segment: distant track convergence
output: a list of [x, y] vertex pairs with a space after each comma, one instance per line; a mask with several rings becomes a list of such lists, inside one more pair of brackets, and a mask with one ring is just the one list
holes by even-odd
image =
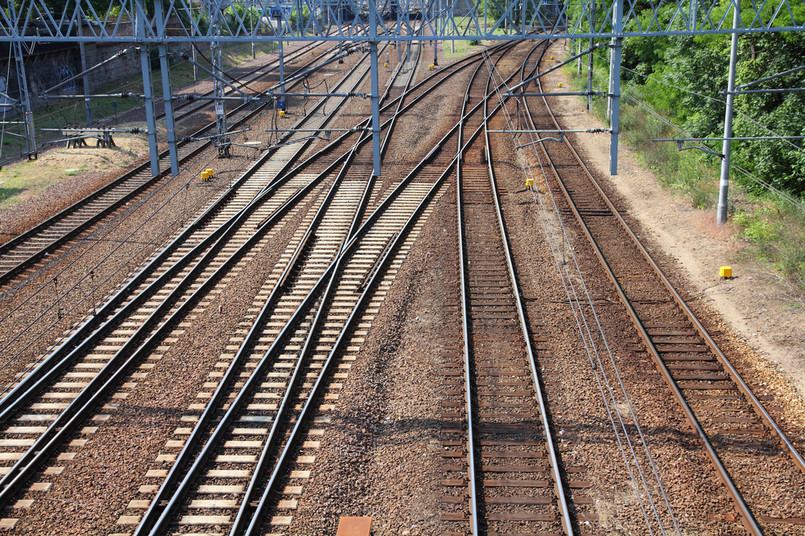
[[[29, 272], [46, 258], [49, 265], [61, 258], [57, 250], [66, 246], [81, 233], [86, 231], [130, 202], [134, 201], [163, 181], [170, 174], [170, 163], [168, 151], [163, 151], [159, 158], [161, 173], [154, 177], [150, 170], [150, 163], [146, 162], [29, 230], [0, 245], [0, 288], [6, 293], [26, 281], [20, 277]], [[186, 137], [197, 140], [184, 139], [178, 142], [177, 147], [180, 165], [186, 164], [211, 146], [213, 141], [208, 138], [215, 128], [215, 121]], [[229, 130], [236, 130], [246, 125], [266, 109], [274, 106], [270, 101], [256, 105], [252, 102], [243, 104], [228, 112]], [[302, 48], [289, 55], [286, 61], [290, 63], [295, 59], [308, 60], [295, 72], [315, 69], [314, 64], [321, 64], [329, 59], [329, 55], [341, 55], [340, 51], [335, 47], [315, 57], [305, 54], [310, 52], [311, 46]], [[176, 117], [177, 122], [187, 115], [194, 115], [213, 105], [208, 101], [197, 101], [197, 103], [184, 103], [177, 107], [180, 112]], [[266, 66], [253, 70], [243, 85], [256, 81], [268, 74], [273, 74], [278, 62], [274, 62], [274, 67], [266, 71]], [[299, 78], [290, 81], [286, 91], [302, 88], [303, 80]], [[234, 92], [228, 88], [228, 93]]]
[[[565, 469], [558, 460], [545, 399], [536, 363], [535, 327], [527, 319], [498, 198], [493, 151], [486, 119], [479, 129], [474, 123], [464, 128], [466, 141], [457, 175], [457, 204], [460, 340], [453, 360], [446, 363], [444, 385], [455, 402], [447, 400], [442, 414], [444, 423], [441, 431], [445, 476], [443, 480], [442, 519], [449, 535], [480, 534], [572, 534], [575, 515], [569, 508]], [[514, 66], [487, 60], [481, 72], [487, 85], [510, 72], [514, 76], [530, 57], [544, 51], [546, 42], [531, 50], [526, 60]], [[499, 105], [493, 110], [484, 103], [484, 118], [499, 113]]]
[[[564, 143], [539, 143], [540, 150], [549, 160], [547, 176], [555, 196], [567, 203], [559, 208], [572, 214], [597, 255], [604, 270], [612, 282], [648, 353], [676, 398], [685, 417], [694, 429], [735, 507], [738, 519], [750, 534], [805, 534], [805, 464], [801, 455], [730, 361], [669, 281], [584, 164], [569, 140], [565, 138]], [[532, 130], [553, 130], [559, 128], [545, 98], [527, 97]], [[776, 411], [784, 411], [785, 401], [767, 398], [763, 401], [779, 405]], [[532, 140], [541, 139], [535, 133]]]
[[[393, 257], [397, 267], [412, 242], [433, 198], [438, 195], [454, 159], [444, 145], [454, 141], [446, 135], [436, 155], [434, 149], [366, 219], [363, 214], [374, 184], [365, 181], [358, 209], [341, 211], [341, 226], [346, 233], [333, 239], [336, 249], [325, 256], [329, 264], [312, 255], [295, 273], [298, 281], [316, 282], [312, 292], [300, 284], [288, 289], [281, 288], [291, 264], [275, 270], [278, 282], [260, 314], [268, 315], [274, 292], [283, 292], [277, 308], [295, 312], [291, 318], [278, 321], [272, 315], [262, 335], [250, 331], [218, 386], [192, 430], [187, 430], [191, 437], [176, 455], [179, 445], [168, 445], [160, 458], [169, 461], [171, 468], [134, 534], [181, 533], [190, 529], [211, 532], [225, 527], [230, 534], [255, 534], [278, 530], [292, 523], [297, 499], [329, 419], [327, 415], [357, 351], [386, 291], [376, 285], [382, 276], [388, 285], [394, 276], [383, 272]], [[297, 258], [312, 234], [319, 234], [315, 217], [308, 228], [299, 228], [296, 250], [286, 250], [287, 259]], [[266, 350], [256, 347], [249, 356], [247, 350], [256, 338]], [[238, 364], [248, 358], [256, 364], [251, 367]], [[431, 177], [432, 170], [441, 170], [435, 184]], [[231, 385], [238, 371], [243, 381]], [[225, 413], [221, 405], [223, 400], [230, 401]], [[265, 322], [258, 316], [255, 326]], [[364, 175], [371, 171], [364, 165]]]
[[[250, 441], [267, 423], [279, 391], [289, 401], [311, 387], [297, 381], [319, 368], [328, 373], [335, 355], [344, 350], [355, 320], [392, 255], [400, 256], [398, 245], [411, 237], [411, 226], [442, 185], [416, 177], [426, 164], [449, 167], [434, 149], [376, 208], [366, 200], [372, 198], [369, 158], [363, 155], [363, 176], [354, 176], [345, 163], [371, 139], [362, 127], [330, 144], [331, 148], [354, 145], [339, 157], [326, 150], [291, 170], [277, 168], [277, 157], [249, 171], [241, 181], [245, 185], [256, 176], [258, 185], [236, 187], [228, 208], [212, 207], [139, 273], [60, 346], [0, 402], [0, 418], [5, 426], [0, 458], [13, 462], [0, 482], [0, 502], [9, 506], [21, 493], [50, 488], [38, 482], [28, 486], [32, 478], [63, 473], [66, 450], [84, 447], [88, 423], [101, 424], [116, 407], [114, 400], [126, 397], [148, 373], [154, 362], [184, 330], [182, 326], [209, 305], [209, 296], [247, 265], [257, 250], [278, 236], [277, 230], [292, 218], [302, 218], [304, 234], [286, 243], [278, 280], [269, 280], [255, 302], [262, 312], [248, 330], [253, 337], [245, 338], [223, 381], [218, 373], [210, 373], [212, 396], [203, 413], [219, 417], [225, 405], [238, 406], [257, 413], [229, 417], [213, 430], [197, 413], [182, 421], [197, 424], [186, 447], [192, 452], [204, 437], [247, 436], [233, 441]], [[332, 340], [332, 330], [312, 331], [322, 338], [304, 345], [316, 352], [297, 361], [292, 382], [287, 367], [261, 358], [267, 342], [272, 356], [298, 352], [292, 333], [307, 323], [317, 326], [324, 322], [342, 322], [340, 335]], [[421, 99], [437, 82], [468, 65], [467, 61], [439, 72], [412, 90]], [[238, 396], [232, 385], [258, 361], [265, 363], [243, 394]], [[180, 503], [188, 489], [167, 481], [162, 492], [174, 497], [169, 504]], [[253, 502], [243, 502], [245, 519], [258, 520], [265, 517], [265, 509], [252, 510]], [[164, 524], [149, 514], [143, 516], [140, 534]], [[385, 112], [405, 113], [417, 102], [413, 98], [400, 110], [394, 101], [384, 107]], [[186, 462], [195, 458], [175, 454], [177, 476], [187, 472]], [[334, 274], [344, 281], [333, 293], [321, 294]], [[162, 502], [154, 501], [156, 511], [171, 524], [175, 505], [160, 513]], [[311, 307], [323, 304], [330, 317], [311, 317]], [[244, 478], [240, 472], [224, 476], [214, 470], [204, 478]], [[321, 345], [333, 345], [324, 364], [319, 365]], [[352, 304], [349, 323], [344, 324], [343, 299]], [[233, 394], [240, 401], [253, 400], [245, 404], [227, 402]], [[212, 506], [209, 502], [191, 503], [190, 508]], [[223, 458], [224, 463], [240, 463], [248, 460]], [[313, 293], [303, 288], [316, 278]], [[143, 494], [157, 493], [145, 484]], [[216, 501], [214, 483], [209, 500]], [[291, 309], [297, 311], [292, 322], [288, 315]], [[331, 261], [321, 272], [324, 258]], [[350, 222], [350, 211], [359, 216]], [[318, 229], [326, 223], [333, 229]], [[284, 375], [274, 382], [277, 371]]]
[[[496, 174], [499, 166], [494, 157], [500, 149], [488, 134], [489, 122], [501, 123], [499, 107], [486, 109], [483, 127], [468, 125], [457, 174], [457, 259], [458, 285], [454, 290], [459, 305], [456, 327], [456, 344], [448, 347], [448, 357], [443, 364], [445, 396], [442, 405], [441, 442], [444, 474], [441, 516], [446, 535], [574, 534], [580, 521], [597, 518], [587, 510], [590, 499], [577, 491], [589, 485], [581, 479], [585, 468], [564, 466], [558, 458], [552, 423], [536, 355], [544, 343], [539, 324], [528, 318], [513, 260], [507, 228], [503, 220]], [[497, 83], [510, 71], [523, 77], [527, 64], [535, 65], [545, 50], [545, 44], [535, 46], [513, 71], [512, 65], [487, 59], [482, 71], [486, 80]]]

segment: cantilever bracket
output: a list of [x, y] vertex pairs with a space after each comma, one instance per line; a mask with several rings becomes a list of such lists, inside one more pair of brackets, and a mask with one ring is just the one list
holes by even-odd
[[725, 159], [725, 155], [721, 153], [718, 153], [708, 148], [700, 146], [691, 146], [683, 147], [684, 140], [675, 140], [678, 148], [680, 152], [685, 150], [696, 149], [709, 154], [716, 156], [721, 159]]
[[537, 140], [524, 144], [516, 146], [515, 148], [518, 149], [537, 144], [547, 141], [563, 142], [565, 138], [565, 132], [558, 132], [556, 137], [548, 137]]

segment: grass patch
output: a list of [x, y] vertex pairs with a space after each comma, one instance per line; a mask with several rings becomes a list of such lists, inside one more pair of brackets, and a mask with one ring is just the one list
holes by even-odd
[[4, 168], [0, 174], [2, 185], [0, 189], [0, 209], [7, 208], [23, 200], [38, 195], [50, 186], [59, 182], [63, 178], [63, 174], [51, 174], [47, 175], [39, 172], [35, 161], [27, 161]]
[[443, 42], [442, 47], [444, 57], [448, 59], [454, 59], [463, 57], [472, 52], [474, 48], [480, 45], [480, 42], [476, 40], [457, 40], [449, 42]]
[[784, 275], [796, 288], [799, 292], [805, 292], [805, 214], [802, 210], [783, 200], [775, 200], [767, 198], [756, 198], [749, 202], [745, 202], [736, 209], [734, 219], [741, 227], [743, 239], [749, 244], [749, 252], [773, 267], [778, 272]]

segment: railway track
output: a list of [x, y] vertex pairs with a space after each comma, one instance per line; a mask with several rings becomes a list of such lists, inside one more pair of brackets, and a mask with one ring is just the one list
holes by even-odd
[[[3, 400], [3, 421], [10, 424], [2, 443], [9, 449], [3, 458], [15, 464], [4, 469], [5, 493], [13, 495], [22, 487], [64, 437], [74, 432], [74, 424], [89, 416], [97, 404], [115, 390], [119, 381], [137, 367], [149, 369], [148, 356], [153, 360], [152, 343], [173, 331], [182, 332], [174, 324], [191, 309], [198, 315], [207, 305], [202, 296], [229, 281], [224, 275], [230, 269], [243, 270], [253, 258], [252, 248], [264, 249], [277, 238], [277, 229], [292, 219], [302, 203], [314, 203], [325, 176], [313, 181], [308, 173], [295, 173], [291, 176], [277, 177], [302, 150], [298, 147], [286, 146], [246, 174], [222, 201], [210, 207], [204, 215], [182, 232], [89, 320], [80, 326], [33, 371], [18, 382]], [[348, 73], [343, 82], [353, 86], [363, 82], [366, 69]], [[328, 120], [317, 115], [312, 126], [319, 126]], [[36, 448], [22, 452], [20, 448], [32, 445]], [[125, 388], [116, 396], [125, 397]], [[130, 388], [137, 385], [135, 381], [127, 384]]]
[[[459, 339], [453, 360], [445, 364], [443, 381], [448, 399], [443, 402], [442, 453], [445, 474], [441, 516], [449, 534], [494, 534], [573, 533], [566, 474], [557, 457], [536, 363], [539, 336], [533, 333], [534, 326], [526, 319], [511, 256], [507, 234], [501, 215], [494, 170], [495, 166], [487, 129], [488, 109], [485, 105], [482, 122], [468, 125], [462, 160], [457, 169], [457, 229], [459, 286], [457, 290], [461, 325], [456, 331]], [[490, 81], [494, 79], [488, 59], [482, 69], [488, 95]], [[518, 70], [509, 65], [493, 67], [503, 72]], [[537, 52], [536, 46], [525, 58]]]
[[[163, 214], [175, 211], [190, 188], [188, 183], [187, 187], [171, 193], [161, 205], [157, 205], [150, 218], [165, 221], [166, 217], [176, 219], [166, 228], [158, 230], [157, 237], [138, 241], [142, 227], [150, 224], [148, 218], [132, 231], [126, 217], [116, 219], [97, 236], [91, 237], [87, 246], [66, 265], [58, 268], [57, 273], [48, 272], [48, 279], [30, 285], [7, 300], [0, 322], [17, 321], [18, 327], [14, 333], [6, 332], [0, 350], [4, 356], [3, 369], [11, 365], [19, 370], [18, 361], [24, 365], [37, 357], [32, 351], [45, 352], [43, 345], [56, 328], [65, 325], [63, 318], [70, 318], [74, 321], [92, 322], [98, 308], [92, 304], [103, 296], [97, 288], [86, 293], [87, 283], [106, 292], [118, 292], [108, 280], [121, 280], [122, 276], [117, 271], [141, 269], [127, 259], [139, 255], [139, 261], [147, 262], [144, 252], [151, 252], [158, 244], [151, 240], [170, 240], [172, 226], [184, 223], [191, 214], [183, 215], [188, 205], [177, 214]], [[285, 137], [286, 141], [302, 138], [299, 142], [276, 146], [262, 155], [256, 163], [248, 161], [252, 169], [245, 175], [265, 186], [270, 178], [270, 173], [280, 174], [292, 168], [317, 139], [289, 132]], [[291, 128], [317, 128], [330, 124], [337, 115], [337, 108], [331, 101], [345, 102], [343, 98], [331, 99], [330, 114], [323, 114], [327, 100], [323, 99], [313, 106], [308, 106], [308, 114], [293, 122]], [[211, 194], [202, 198], [206, 205], [199, 205], [199, 210], [216, 210], [215, 207], [227, 203], [243, 182], [221, 177], [212, 185]], [[348, 91], [361, 81], [356, 79], [351, 85], [340, 82], [333, 85], [335, 89]], [[115, 235], [118, 225], [129, 229], [122, 239]], [[262, 163], [271, 161], [263, 173], [252, 177]], [[82, 308], [90, 315], [82, 317], [73, 312]], [[125, 208], [127, 215], [140, 208], [136, 205]], [[94, 249], [108, 249], [104, 256], [94, 254]], [[122, 269], [114, 262], [106, 261], [124, 258]], [[62, 343], [56, 335], [52, 335], [55, 347]], [[46, 299], [55, 289], [56, 297], [52, 300]], [[119, 251], [126, 251], [124, 255], [113, 256]], [[22, 369], [22, 375], [30, 371]], [[115, 236], [114, 243], [108, 240]]]
[[[358, 300], [352, 311], [365, 307], [369, 289], [389, 261], [400, 262], [405, 255], [390, 244], [408, 240], [417, 218], [439, 189], [428, 174], [416, 177], [435, 151], [431, 151], [414, 171], [387, 195], [371, 195], [372, 181], [369, 163], [346, 164], [369, 138], [362, 127], [333, 142], [332, 147], [352, 145], [353, 149], [337, 157], [328, 149], [289, 170], [289, 163], [273, 157], [268, 163], [274, 169], [254, 169], [246, 176], [258, 178], [251, 188], [236, 187], [241, 205], [209, 210], [217, 219], [184, 230], [160, 256], [159, 265], [142, 270], [129, 288], [97, 311], [97, 318], [80, 327], [32, 373], [21, 379], [3, 401], [0, 418], [8, 428], [0, 443], [6, 450], [0, 457], [12, 463], [3, 469], [0, 498], [6, 504], [22, 493], [37, 495], [38, 485], [28, 486], [32, 478], [61, 473], [59, 462], [70, 458], [68, 444], [80, 449], [89, 438], [69, 439], [92, 433], [99, 427], [85, 425], [92, 422], [102, 423], [111, 418], [119, 403], [149, 379], [149, 372], [181, 337], [194, 317], [205, 315], [216, 292], [229, 283], [234, 273], [245, 270], [258, 254], [265, 257], [268, 243], [273, 243], [269, 261], [285, 268], [265, 284], [253, 303], [276, 317], [262, 317], [254, 325], [269, 322], [255, 329], [256, 340], [244, 344], [243, 360], [233, 360], [232, 371], [249, 371], [248, 359], [260, 358], [265, 337], [270, 339], [281, 320], [306, 292], [295, 287], [316, 278], [324, 258], [350, 253], [349, 264], [342, 272], [345, 287], [321, 302], [333, 308], [334, 321], [343, 321], [344, 300]], [[392, 115], [402, 114], [437, 85], [429, 82], [412, 89], [419, 94], [400, 108], [393, 102], [383, 109]], [[350, 231], [356, 234], [345, 245], [345, 215], [358, 196], [370, 207], [357, 209]], [[222, 408], [215, 401], [228, 403], [230, 382], [219, 381], [220, 393], [210, 398], [211, 413], [218, 416]], [[245, 422], [260, 423], [260, 412], [269, 411], [270, 403], [259, 402], [250, 409], [258, 412]], [[313, 230], [315, 226], [326, 223], [334, 228], [334, 239]], [[283, 236], [282, 228], [309, 229], [302, 237]], [[275, 398], [277, 386], [273, 385], [256, 398], [264, 401]], [[277, 340], [290, 344], [293, 353], [296, 339], [277, 334]], [[309, 292], [303, 301], [314, 305], [316, 292]], [[304, 366], [315, 372], [320, 356]], [[439, 72], [444, 79], [464, 67]], [[315, 348], [329, 342], [327, 329]], [[326, 214], [311, 216], [316, 209], [331, 207]], [[339, 167], [349, 170], [350, 175], [336, 177]], [[332, 355], [343, 350], [335, 340]], [[209, 384], [221, 377], [212, 373]], [[280, 365], [269, 374], [282, 372]], [[388, 120], [382, 128], [392, 130]], [[356, 135], [365, 141], [355, 144]], [[199, 427], [202, 436], [210, 431]], [[290, 387], [309, 389], [304, 384]], [[279, 300], [278, 292], [288, 293]]]
[[[653, 361], [712, 463], [712, 470], [723, 484], [735, 508], [735, 513], [726, 514], [726, 519], [737, 518], [750, 534], [805, 534], [805, 467], [802, 456], [773, 418], [764, 403], [783, 403], [756, 395], [654, 260], [602, 186], [589, 171], [568, 139], [561, 143], [545, 143], [536, 132], [528, 138], [519, 140], [521, 144], [536, 143], [545, 167], [548, 183], [563, 218], [572, 219], [586, 238], [615, 289], [642, 343], [636, 351], [647, 353]], [[535, 131], [560, 129], [545, 98], [527, 97], [526, 128]]]
[[[22, 284], [20, 276], [29, 272], [45, 258], [50, 265], [62, 257], [54, 252], [101, 221], [109, 217], [116, 211], [142, 196], [162, 181], [169, 175], [170, 165], [168, 151], [163, 151], [159, 157], [161, 173], [156, 176], [151, 175], [150, 164], [146, 162], [127, 172], [96, 191], [25, 232], [0, 245], [0, 288]], [[216, 127], [214, 121], [176, 143], [180, 165], [184, 165], [210, 147], [212, 143], [208, 133]], [[273, 103], [266, 102], [261, 104], [245, 103], [227, 112], [230, 130], [235, 130], [245, 125]], [[183, 104], [176, 118], [177, 122], [184, 117], [197, 115], [213, 104], [209, 102]], [[268, 73], [261, 67], [247, 74], [253, 78], [243, 83], [255, 82]], [[303, 80], [296, 80], [289, 84], [288, 90], [301, 85]], [[304, 47], [294, 55], [302, 58], [308, 47]], [[300, 68], [304, 69], [323, 56], [319, 56]]]
[[[95, 456], [111, 464], [117, 453], [109, 436], [119, 435], [138, 449], [125, 468], [131, 475], [120, 496], [110, 497], [110, 512], [92, 528], [106, 534], [259, 533], [300, 532], [297, 510], [316, 488], [310, 482], [342, 391], [388, 290], [433, 206], [456, 178], [456, 205], [454, 231], [457, 282], [444, 281], [457, 302], [455, 326], [444, 327], [455, 340], [445, 344], [441, 438], [441, 522], [446, 534], [600, 533], [597, 499], [607, 494], [585, 475], [602, 473], [573, 462], [574, 433], [557, 438], [557, 430], [571, 430], [555, 421], [545, 385], [562, 385], [562, 356], [553, 356], [534, 286], [518, 277], [504, 205], [519, 194], [497, 180], [517, 159], [504, 159], [490, 132], [503, 128], [503, 76], [527, 78], [526, 66], [539, 64], [537, 47], [529, 51], [500, 48], [489, 56], [469, 58], [440, 70], [417, 84], [395, 71], [381, 100], [383, 152], [394, 143], [395, 126], [454, 75], [475, 66], [462, 109], [447, 115], [456, 124], [431, 151], [423, 147], [405, 174], [373, 177], [367, 119], [327, 144], [287, 144], [255, 164], [215, 203], [174, 236], [48, 354], [37, 368], [18, 378], [0, 403], [0, 505], [5, 506], [3, 527], [38, 533], [38, 521], [62, 497], [71, 496], [70, 477], [104, 486], [103, 466], [88, 468]], [[796, 454], [772, 419], [641, 245], [623, 239], [634, 236], [601, 186], [591, 186], [572, 150], [532, 138], [542, 160], [553, 159], [547, 179], [563, 220], [575, 217], [613, 282], [644, 343], [633, 352], [653, 357], [717, 467], [736, 511], [712, 513], [734, 532], [799, 534], [805, 525], [799, 499], [805, 496]], [[672, 512], [677, 496], [657, 500], [647, 471], [637, 495], [649, 533], [681, 532]], [[557, 129], [529, 97], [528, 130]], [[615, 405], [627, 438], [639, 426], [628, 402]], [[320, 110], [297, 122], [297, 128], [326, 129], [329, 120]], [[225, 338], [193, 344], [229, 314]], [[342, 79], [347, 92], [365, 83], [365, 72], [353, 71]], [[192, 374], [195, 390], [174, 394], [171, 383]], [[633, 455], [657, 474], [647, 450]], [[596, 378], [609, 364], [590, 361]], [[567, 305], [582, 310], [580, 300], [568, 294]], [[240, 274], [257, 272], [259, 277], [241, 282]], [[549, 194], [526, 188], [520, 193]]]
[[[330, 248], [322, 257], [311, 251], [309, 260], [294, 271], [297, 284], [286, 289], [278, 282], [271, 292], [285, 295], [278, 299], [287, 306], [275, 308], [294, 313], [290, 318], [265, 320], [258, 317], [253, 325], [264, 325], [274, 332], [257, 339], [263, 343], [252, 358], [260, 361], [232, 387], [228, 397], [219, 391], [210, 395], [201, 417], [187, 419], [196, 423], [186, 442], [172, 441], [172, 446], [185, 445], [178, 454], [163, 453], [157, 458], [169, 462], [170, 469], [154, 469], [154, 474], [165, 474], [165, 479], [142, 518], [134, 514], [126, 518], [139, 522], [135, 534], [181, 533], [188, 530], [219, 530], [223, 525], [230, 534], [256, 534], [264, 520], [273, 532], [292, 524], [294, 512], [326, 425], [342, 384], [386, 291], [372, 282], [381, 277], [389, 285], [396, 270], [383, 275], [383, 267], [392, 257], [397, 268], [418, 231], [415, 225], [420, 214], [427, 215], [427, 205], [439, 191], [453, 159], [449, 152], [438, 157], [427, 156], [365, 220], [364, 205], [374, 198], [369, 155], [363, 155], [364, 165], [358, 166], [351, 203], [358, 208], [337, 213], [342, 224], [326, 233], [319, 230], [316, 216], [308, 227], [299, 229], [296, 249], [285, 251], [288, 259], [298, 258], [311, 233], [324, 237]], [[237, 363], [248, 351], [250, 342], [244, 339], [225, 376], [234, 378], [239, 369]], [[202, 443], [203, 429], [211, 420], [214, 424], [197, 456], [190, 453]], [[222, 400], [230, 401], [219, 418], [211, 419]], [[287, 280], [289, 266], [284, 270], [276, 269], [276, 282]], [[429, 167], [442, 170], [434, 184]], [[265, 305], [259, 316], [271, 313]], [[233, 382], [225, 379], [218, 385], [227, 386]], [[313, 289], [302, 282], [316, 283]], [[365, 327], [352, 333], [356, 325]], [[144, 506], [144, 500], [133, 506]]]

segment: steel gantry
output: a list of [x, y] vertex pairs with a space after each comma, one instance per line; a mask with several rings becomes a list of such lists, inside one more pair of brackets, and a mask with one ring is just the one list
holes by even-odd
[[[215, 61], [221, 44], [266, 42], [323, 41], [367, 44], [371, 57], [375, 173], [380, 175], [380, 163], [377, 107], [378, 43], [395, 42], [401, 60], [403, 44], [427, 42], [434, 44], [434, 64], [436, 42], [462, 40], [573, 39], [591, 44], [581, 55], [592, 54], [596, 39], [609, 41], [610, 57], [609, 87], [607, 93], [611, 137], [610, 173], [617, 174], [622, 41], [631, 37], [718, 34], [730, 35], [805, 31], [805, 3], [801, 0], [685, 0], [646, 2], [642, 0], [154, 0], [146, 5], [146, 0], [59, 0], [59, 11], [50, 11], [51, 0], [17, 0], [0, 9], [0, 43], [10, 43], [17, 61], [19, 106], [24, 112], [29, 155], [37, 154], [26, 81], [23, 48], [34, 43], [136, 43], [140, 50], [153, 173], [158, 171], [148, 48], [158, 48], [168, 122], [168, 144], [172, 151], [171, 172], [177, 173], [170, 93], [166, 57], [171, 46], [205, 44], [212, 48], [215, 96], [223, 97], [223, 81]], [[216, 113], [218, 150], [224, 156], [229, 147], [225, 115]], [[276, 96], [269, 92], [261, 97], [283, 101], [283, 89]], [[224, 98], [217, 98], [216, 112], [224, 110]], [[588, 87], [587, 97], [599, 94]]]

